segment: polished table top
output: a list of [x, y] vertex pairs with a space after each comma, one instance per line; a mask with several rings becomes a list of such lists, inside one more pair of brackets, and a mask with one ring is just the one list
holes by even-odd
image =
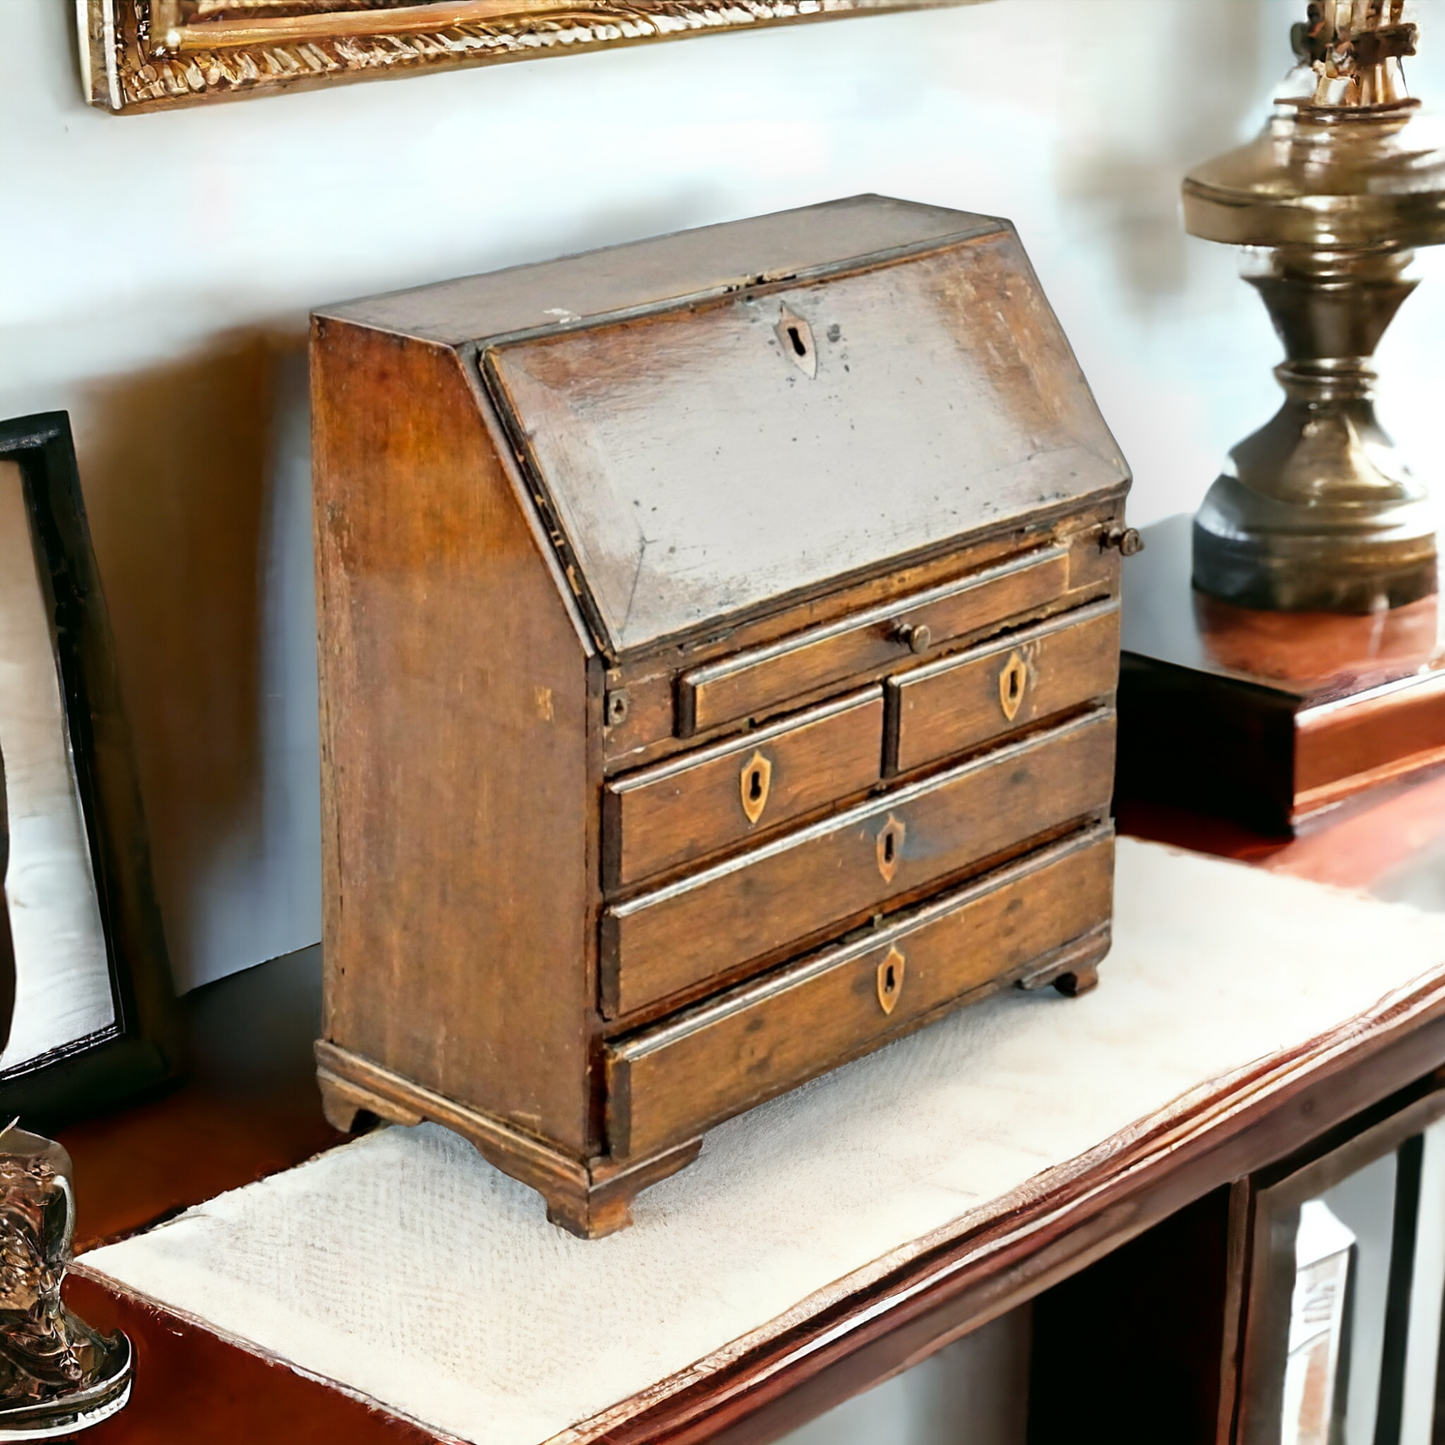
[[1210, 675], [1269, 685], [1310, 705], [1411, 678], [1439, 665], [1445, 656], [1440, 598], [1434, 595], [1386, 612], [1363, 615], [1275, 612], [1237, 607], [1193, 590], [1190, 586], [1192, 516], [1180, 513], [1145, 529], [1146, 548], [1128, 562], [1122, 577], [1125, 597], [1122, 650]]
[[[65, 1130], [62, 1139], [75, 1161], [78, 1190], [78, 1248], [125, 1236], [225, 1191], [289, 1167], [340, 1140], [321, 1118], [309, 1050], [320, 1024], [319, 950], [311, 949], [197, 990], [181, 1001], [193, 1065], [186, 1081], [163, 1098]], [[137, 1381], [131, 1406], [87, 1436], [97, 1442], [181, 1440], [252, 1441], [268, 1435], [291, 1442], [428, 1440], [434, 1438], [336, 1391], [77, 1277], [67, 1286], [73, 1305], [97, 1327], [124, 1326], [138, 1346]], [[1360, 888], [1429, 908], [1445, 908], [1445, 777], [1444, 773], [1363, 796], [1315, 821], [1307, 832], [1291, 841], [1265, 838], [1228, 823], [1158, 807], [1131, 806], [1119, 820], [1124, 831], [1323, 882]]]

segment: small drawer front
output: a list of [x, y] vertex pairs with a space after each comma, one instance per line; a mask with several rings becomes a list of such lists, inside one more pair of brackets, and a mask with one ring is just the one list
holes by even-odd
[[888, 682], [893, 740], [889, 772], [905, 772], [940, 760], [1096, 699], [1109, 699], [1118, 687], [1120, 627], [1118, 603], [1106, 603], [1014, 635], [1002, 642], [916, 669]]
[[679, 681], [677, 730], [682, 737], [746, 717], [765, 714], [820, 688], [897, 663], [900, 659], [1053, 601], [1067, 591], [1069, 570], [1068, 550], [1056, 546], [1020, 557], [1000, 566], [793, 637], [693, 671]]
[[755, 960], [764, 960], [870, 914], [887, 903], [1073, 820], [1106, 812], [1112, 792], [1115, 726], [1112, 712], [1099, 711], [989, 753], [929, 780], [905, 787], [669, 885], [607, 909], [602, 922], [602, 1007], [609, 1017], [621, 1016], [711, 981]]
[[852, 944], [832, 949], [667, 1020], [608, 1048], [608, 1142], [615, 1156], [644, 1155], [683, 1139], [904, 1033], [959, 998], [1000, 978], [1016, 977], [1074, 941], [1096, 935], [1103, 950], [1112, 911], [1113, 831], [1103, 826], [980, 880]]
[[605, 869], [608, 887], [624, 886], [740, 842], [866, 789], [879, 780], [882, 763], [883, 705], [881, 689], [877, 688], [737, 739], [609, 783], [605, 796]]

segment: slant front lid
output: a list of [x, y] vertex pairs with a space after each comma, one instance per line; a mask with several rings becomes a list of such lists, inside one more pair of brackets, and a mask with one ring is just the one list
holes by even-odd
[[629, 652], [957, 539], [1121, 488], [1127, 471], [1015, 235], [999, 230], [939, 251], [786, 289], [762, 291], [488, 349], [483, 367], [605, 648]]

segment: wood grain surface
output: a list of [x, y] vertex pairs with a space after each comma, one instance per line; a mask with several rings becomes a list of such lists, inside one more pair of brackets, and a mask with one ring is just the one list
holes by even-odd
[[847, 678], [909, 663], [917, 637], [920, 653], [981, 628], [1001, 626], [1008, 619], [1056, 601], [1066, 591], [1067, 555], [1062, 548], [1050, 548], [954, 581], [917, 596], [897, 598], [828, 627], [798, 634], [686, 674], [678, 685], [679, 729], [686, 735], [744, 717], [767, 714], [795, 698]]
[[482, 1106], [505, 1121], [583, 1152], [590, 1142], [586, 1020], [592, 1003], [588, 922], [599, 843], [589, 765], [589, 684], [584, 643], [505, 471], [458, 357], [441, 347], [406, 346], [375, 332], [320, 321], [313, 376], [315, 499], [320, 646], [326, 989], [324, 1038], [403, 1071], [426, 1088]]
[[937, 777], [912, 785], [606, 911], [603, 927], [602, 976], [604, 1011], [618, 1017], [735, 970], [739, 964], [798, 948], [827, 930], [837, 932], [999, 853], [1108, 808], [1115, 731], [1111, 714], [1095, 714], [997, 750]]
[[898, 676], [888, 682], [892, 773], [908, 772], [964, 752], [1000, 736], [1095, 701], [1111, 702], [1117, 685], [1119, 648], [1119, 608], [1111, 602], [1006, 636], [1003, 640]]
[[748, 285], [820, 275], [881, 255], [894, 259], [930, 252], [1008, 228], [999, 218], [877, 195], [858, 195], [816, 205], [687, 230], [587, 253], [507, 268], [331, 306], [318, 313], [369, 328], [457, 348], [481, 338], [519, 333], [560, 332], [610, 315], [645, 309], [665, 300], [678, 305], [726, 296]]
[[[915, 655], [896, 633], [902, 610], [921, 596], [948, 593], [958, 583], [977, 580], [1024, 551], [1037, 552], [1060, 546], [1067, 551], [1066, 585], [1059, 594], [1014, 620], [1018, 626], [1119, 595], [1119, 552], [1100, 543], [1123, 514], [1121, 498], [1047, 518], [1021, 532], [989, 533], [935, 557], [920, 558], [865, 579], [845, 579], [830, 588], [796, 599], [762, 618], [740, 619], [713, 632], [624, 659], [608, 671], [608, 685], [627, 688], [631, 704], [627, 719], [604, 730], [604, 763], [609, 776], [673, 756], [735, 732], [745, 721], [731, 717], [706, 730], [683, 724], [677, 696], [687, 675], [743, 653], [769, 655], [776, 645], [873, 615], [888, 627], [890, 646], [867, 651], [874, 664], [852, 678], [857, 687], [882, 679], [899, 669], [986, 638], [1006, 626], [1007, 619], [988, 617], [969, 631], [931, 644], [928, 652]], [[778, 706], [791, 710], [828, 700], [838, 692], [838, 680], [829, 676], [810, 692]], [[761, 710], [745, 720], [756, 725], [767, 715]]]
[[[882, 765], [883, 707], [881, 691], [876, 688], [862, 695], [849, 697], [663, 765], [624, 776], [608, 784], [604, 800], [604, 868], [608, 887], [625, 886], [769, 832], [866, 790], [879, 780]], [[746, 807], [750, 799], [757, 812], [750, 817]]]
[[[1012, 228], [872, 197], [567, 261], [533, 271], [420, 290], [316, 317], [313, 334], [314, 494], [320, 643], [327, 1004], [318, 1059], [327, 1115], [337, 1125], [440, 1119], [546, 1195], [553, 1215], [590, 1237], [625, 1220], [625, 1190], [675, 1163], [608, 1155], [606, 1041], [683, 1006], [1103, 818], [1112, 782], [1112, 723], [1100, 712], [966, 768], [885, 784], [883, 681], [949, 649], [1110, 598], [1119, 574], [1105, 542], [1121, 520], [1129, 475]], [[773, 259], [721, 283], [765, 239]], [[453, 303], [445, 335], [433, 329], [441, 296]]]
[[66, 1303], [96, 1329], [125, 1331], [135, 1349], [135, 1378], [131, 1401], [120, 1413], [79, 1437], [91, 1445], [252, 1445], [261, 1440], [296, 1445], [439, 1445], [442, 1438], [276, 1362], [235, 1346], [202, 1327], [76, 1274], [65, 1286]]
[[875, 929], [855, 942], [825, 951], [609, 1047], [610, 1096], [607, 1134], [614, 1154], [645, 1153], [705, 1128], [926, 1023], [967, 994], [1004, 986], [1083, 935], [1098, 934], [1097, 954], [1106, 952], [1113, 886], [1112, 832], [1105, 827], [1042, 852]]
[[614, 657], [835, 579], [944, 547], [980, 530], [1022, 524], [1047, 507], [1082, 506], [1117, 492], [1129, 476], [1014, 233], [1002, 230], [902, 264], [877, 264], [796, 288], [748, 290], [725, 299], [485, 349], [485, 375], [531, 476], [564, 536], [604, 651]]
[[1381, 688], [1378, 692], [1318, 704], [1297, 714], [1293, 785], [1295, 815], [1302, 816], [1368, 787], [1445, 762], [1445, 670], [1433, 670], [1429, 676]]
[[1357, 794], [1445, 763], [1445, 665], [1438, 598], [1432, 597], [1370, 617], [1242, 609], [1192, 591], [1189, 585], [1190, 517], [1176, 515], [1145, 530], [1148, 548], [1133, 567], [1122, 620], [1120, 797], [1232, 815], [1253, 829], [1289, 836], [1315, 814]]

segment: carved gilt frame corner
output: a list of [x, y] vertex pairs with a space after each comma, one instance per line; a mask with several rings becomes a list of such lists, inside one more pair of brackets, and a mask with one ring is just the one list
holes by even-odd
[[690, 35], [867, 13], [981, 3], [977, 0], [76, 0], [84, 89], [91, 104], [116, 112], [127, 113], [318, 85], [597, 49]]

